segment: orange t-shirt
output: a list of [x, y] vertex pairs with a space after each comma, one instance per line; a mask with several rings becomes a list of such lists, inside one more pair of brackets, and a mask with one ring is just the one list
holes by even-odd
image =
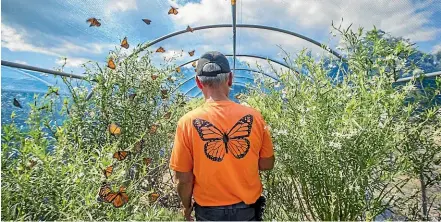
[[183, 116], [178, 122], [175, 139], [170, 162], [170, 167], [174, 170], [180, 172], [193, 172], [194, 178], [193, 198], [200, 206], [221, 206], [234, 204], [242, 201], [248, 204], [254, 203], [262, 193], [262, 186], [259, 175], [258, 162], [259, 158], [267, 158], [274, 155], [273, 146], [268, 129], [263, 118], [259, 112], [251, 108], [229, 101], [208, 102]]

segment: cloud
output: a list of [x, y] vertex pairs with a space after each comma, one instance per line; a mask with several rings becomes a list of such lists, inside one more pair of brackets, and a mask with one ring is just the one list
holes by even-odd
[[433, 46], [432, 51], [433, 54], [440, 52], [441, 52], [441, 42], [440, 44]]
[[123, 12], [131, 10], [136, 10], [137, 8], [137, 1], [135, 0], [109, 0], [107, 4], [105, 10], [107, 14], [111, 14], [113, 12]]
[[[378, 28], [390, 33], [395, 36], [402, 36], [416, 42], [420, 41], [433, 40], [441, 30], [435, 27], [431, 23], [431, 17], [436, 7], [433, 7], [434, 1], [430, 1], [421, 3], [410, 0], [392, 1], [351, 0], [335, 1], [315, 1], [293, 0], [286, 1], [276, 0], [261, 0], [257, 3], [253, 0], [241, 0], [237, 10], [238, 21], [250, 24], [264, 24], [297, 31], [300, 29], [317, 32], [327, 36], [332, 21], [340, 21], [344, 17], [343, 27], [348, 27], [352, 22], [355, 29], [361, 26], [367, 29], [371, 29], [374, 25]], [[191, 2], [184, 5], [179, 5], [179, 14], [172, 18], [177, 26], [217, 24], [224, 23], [231, 23], [231, 8], [230, 1], [223, 1], [201, 0], [200, 3]], [[270, 32], [265, 31], [265, 35]]]
[[[16, 29], [2, 23], [1, 38], [2, 47], [9, 49], [10, 51], [25, 52], [31, 52], [43, 54], [52, 56], [61, 57], [68, 57], [66, 67], [78, 67], [89, 60], [85, 58], [78, 58], [71, 55], [75, 54], [79, 54], [83, 53], [88, 54], [100, 54], [109, 49], [115, 46], [112, 44], [108, 44], [104, 43], [102, 44], [92, 43], [81, 46], [65, 40], [60, 41], [60, 43], [54, 47], [44, 47], [38, 46], [32, 43], [33, 41], [28, 33], [21, 29]], [[62, 65], [65, 60], [60, 58], [56, 60], [56, 64]]]
[[17, 30], [2, 23], [1, 26], [2, 27], [1, 32], [1, 39], [2, 47], [8, 48], [11, 51], [18, 51], [33, 52], [40, 53], [48, 55], [57, 56], [57, 53], [53, 52], [42, 47], [39, 47], [34, 45], [30, 43], [25, 40], [26, 32], [23, 30]]

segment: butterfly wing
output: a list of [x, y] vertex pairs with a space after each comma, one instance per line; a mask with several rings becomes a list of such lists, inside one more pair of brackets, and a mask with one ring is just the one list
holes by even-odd
[[128, 151], [118, 151], [113, 154], [113, 158], [115, 158], [120, 161], [125, 160], [129, 153]]
[[13, 105], [19, 108], [23, 108], [19, 101], [15, 98], [13, 100]]
[[192, 64], [193, 67], [196, 68], [197, 64], [195, 60]]
[[174, 70], [176, 70], [176, 72], [180, 73], [181, 71], [181, 69], [182, 68], [178, 67]]
[[113, 135], [117, 135], [116, 136], [121, 134], [121, 129], [117, 124], [113, 123], [111, 123], [108, 127], [109, 132]]
[[108, 202], [106, 198], [110, 195], [108, 194], [112, 194], [112, 191], [110, 187], [107, 183], [104, 182], [102, 186], [100, 187], [99, 194], [99, 198], [104, 201], [107, 202]]
[[165, 49], [163, 47], [159, 47], [156, 51], [156, 52], [163, 53], [165, 52]]
[[190, 56], [194, 56], [195, 50], [191, 50], [193, 51], [188, 52]]
[[177, 8], [171, 7], [169, 11], [168, 10], [168, 14], [172, 14], [177, 15], [178, 13], [177, 9], [179, 8]]
[[243, 117], [232, 127], [232, 129], [227, 133], [228, 138], [227, 149], [232, 153], [235, 158], [240, 159], [244, 157], [248, 152], [250, 147], [250, 143], [248, 139], [247, 139], [250, 135], [252, 127], [253, 121], [253, 116], [251, 115], [247, 115]]
[[128, 202], [129, 198], [125, 191], [125, 189], [124, 187], [120, 187], [120, 189], [118, 193], [116, 193], [116, 195], [111, 202], [115, 208], [117, 208], [121, 207]]
[[106, 178], [108, 178], [113, 172], [113, 166], [112, 165], [107, 167], [103, 170], [103, 172]]
[[226, 151], [225, 145], [222, 139], [224, 134], [216, 127], [211, 123], [205, 120], [201, 119], [193, 119], [193, 125], [196, 129], [201, 139], [206, 142], [204, 146], [204, 153], [210, 160], [218, 162], [222, 161], [225, 155]]
[[193, 32], [195, 30], [189, 26], [188, 25], [186, 31]]
[[159, 197], [160, 195], [156, 193], [151, 193], [149, 196], [149, 200], [151, 203], [156, 201]]
[[143, 160], [147, 167], [152, 161], [152, 158], [143, 158]]
[[121, 44], [121, 48], [122, 47], [126, 49], [130, 48], [129, 47], [128, 40], [127, 42], [127, 37], [126, 37], [122, 40]]
[[151, 23], [151, 20], [147, 19], [142, 19], [142, 21], [143, 21], [148, 25], [152, 24]]
[[111, 69], [115, 69], [116, 67], [115, 63], [114, 63], [113, 59], [109, 59], [108, 62], [108, 67]]

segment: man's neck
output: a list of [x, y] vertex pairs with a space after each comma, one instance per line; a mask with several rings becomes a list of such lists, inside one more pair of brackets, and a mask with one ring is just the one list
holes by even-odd
[[224, 94], [215, 94], [217, 93], [210, 94], [206, 93], [208, 94], [204, 95], [205, 96], [205, 100], [208, 101], [229, 101], [230, 99]]

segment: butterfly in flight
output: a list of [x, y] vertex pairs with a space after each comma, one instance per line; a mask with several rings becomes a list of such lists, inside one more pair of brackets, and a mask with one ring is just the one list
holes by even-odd
[[90, 18], [85, 21], [90, 23], [90, 26], [89, 27], [95, 26], [97, 27], [101, 26], [101, 23], [98, 21], [101, 19], [91, 18]]
[[186, 31], [188, 32], [192, 32], [195, 30], [189, 26], [187, 26]]
[[104, 169], [103, 168], [103, 173], [106, 178], [108, 178], [113, 172], [113, 165], [111, 165], [109, 166]]
[[122, 47], [126, 49], [130, 48], [129, 47], [128, 40], [127, 42], [127, 37], [126, 37], [122, 40], [121, 44], [121, 48]]
[[118, 159], [116, 160], [121, 161], [125, 159], [126, 159], [126, 158], [129, 154], [129, 152], [127, 151], [118, 151], [113, 154], [113, 158]]
[[19, 101], [15, 98], [13, 100], [13, 104], [14, 106], [19, 108], [23, 108]]
[[165, 52], [165, 49], [163, 47], [159, 47], [156, 51], [156, 52], [163, 53]]
[[193, 67], [196, 68], [197, 64], [195, 60], [192, 64]]
[[179, 73], [181, 72], [181, 68], [179, 67], [178, 67], [174, 70]]
[[187, 53], [191, 56], [194, 56], [195, 50], [193, 50]]
[[142, 19], [142, 21], [143, 21], [148, 25], [152, 24], [151, 23], [151, 20], [147, 19]]
[[177, 15], [178, 14], [178, 10], [177, 9], [179, 8], [174, 8], [172, 5], [170, 9], [168, 12], [169, 16], [171, 14]]
[[111, 69], [115, 69], [116, 67], [115, 63], [114, 63], [113, 59], [110, 58], [108, 61], [108, 63], [107, 67]]
[[198, 119], [193, 120], [193, 125], [196, 129], [200, 138], [206, 142], [204, 146], [204, 152], [207, 158], [213, 161], [219, 162], [223, 160], [224, 156], [230, 152], [235, 158], [240, 159], [244, 157], [248, 152], [250, 147], [250, 143], [248, 139], [247, 139], [250, 135], [253, 122], [253, 115], [246, 115], [239, 120], [231, 129], [228, 133], [223, 132], [211, 123], [205, 120], [197, 118]]

